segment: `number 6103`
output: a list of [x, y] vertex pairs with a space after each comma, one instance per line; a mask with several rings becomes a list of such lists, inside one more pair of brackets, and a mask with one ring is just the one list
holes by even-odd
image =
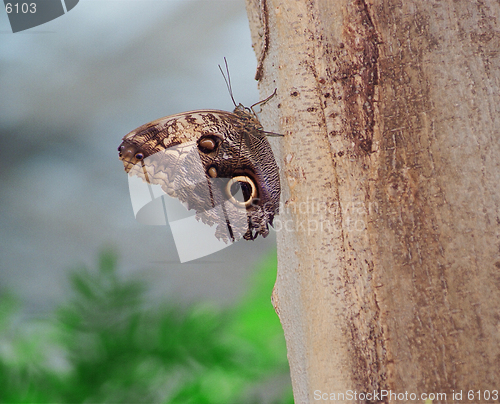
[[9, 14], [14, 12], [15, 13], [20, 13], [20, 12], [25, 14], [29, 12], [30, 13], [36, 13], [36, 3], [29, 3], [31, 4], [25, 3], [20, 4], [18, 3], [13, 4], [11, 3], [6, 3], [6, 12]]

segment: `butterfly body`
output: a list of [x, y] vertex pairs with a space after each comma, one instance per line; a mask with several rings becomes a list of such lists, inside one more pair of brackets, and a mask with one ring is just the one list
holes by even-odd
[[179, 199], [189, 209], [194, 209], [198, 218], [208, 225], [217, 225], [216, 236], [225, 240], [234, 241], [241, 238], [254, 239], [260, 234], [265, 237], [269, 234], [268, 226], [278, 212], [280, 193], [279, 171], [274, 156], [261, 124], [251, 111], [240, 104], [231, 112], [216, 110], [198, 110], [164, 117], [141, 126], [125, 136], [118, 150], [126, 172], [130, 175], [135, 175], [152, 184], [159, 184], [167, 194]]

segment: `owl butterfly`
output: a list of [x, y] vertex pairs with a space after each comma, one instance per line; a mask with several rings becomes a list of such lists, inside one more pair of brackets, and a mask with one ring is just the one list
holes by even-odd
[[249, 108], [235, 104], [229, 81], [226, 80], [235, 108], [232, 113], [218, 110], [197, 110], [164, 117], [141, 126], [125, 136], [118, 148], [120, 159], [129, 175], [138, 177], [150, 184], [158, 184], [166, 194], [179, 200], [189, 209], [195, 210], [197, 219], [208, 225], [216, 226], [215, 237], [228, 243], [241, 239], [254, 240], [259, 234], [266, 238], [269, 232], [268, 226], [278, 212], [280, 196], [280, 185], [278, 168], [271, 148], [266, 136], [273, 133], [265, 132], [252, 108], [265, 102], [275, 94]]

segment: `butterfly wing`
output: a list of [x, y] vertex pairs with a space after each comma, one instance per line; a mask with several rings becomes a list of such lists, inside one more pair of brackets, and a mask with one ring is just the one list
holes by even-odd
[[194, 209], [198, 219], [209, 225], [217, 225], [215, 236], [226, 241], [235, 241], [241, 238], [254, 239], [259, 234], [267, 237], [268, 227], [278, 209], [279, 199], [279, 179], [277, 166], [266, 138], [258, 121], [246, 111], [237, 109], [234, 113], [215, 110], [201, 110], [174, 115], [151, 122], [136, 129], [125, 136], [118, 150], [126, 172], [139, 177], [151, 184], [159, 184], [167, 194], [178, 199], [189, 209]]

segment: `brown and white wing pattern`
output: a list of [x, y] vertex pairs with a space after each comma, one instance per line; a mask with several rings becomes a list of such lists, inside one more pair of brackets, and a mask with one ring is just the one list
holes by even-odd
[[170, 196], [177, 198], [189, 209], [194, 209], [198, 219], [209, 225], [217, 225], [215, 236], [226, 241], [235, 241], [241, 239], [255, 239], [260, 233], [264, 238], [269, 234], [268, 226], [278, 212], [280, 194], [279, 171], [271, 149], [261, 125], [249, 110], [240, 105], [232, 113], [218, 110], [200, 110], [170, 116], [145, 124], [126, 135], [118, 149], [120, 159], [129, 175], [136, 176], [151, 184], [157, 184]]

